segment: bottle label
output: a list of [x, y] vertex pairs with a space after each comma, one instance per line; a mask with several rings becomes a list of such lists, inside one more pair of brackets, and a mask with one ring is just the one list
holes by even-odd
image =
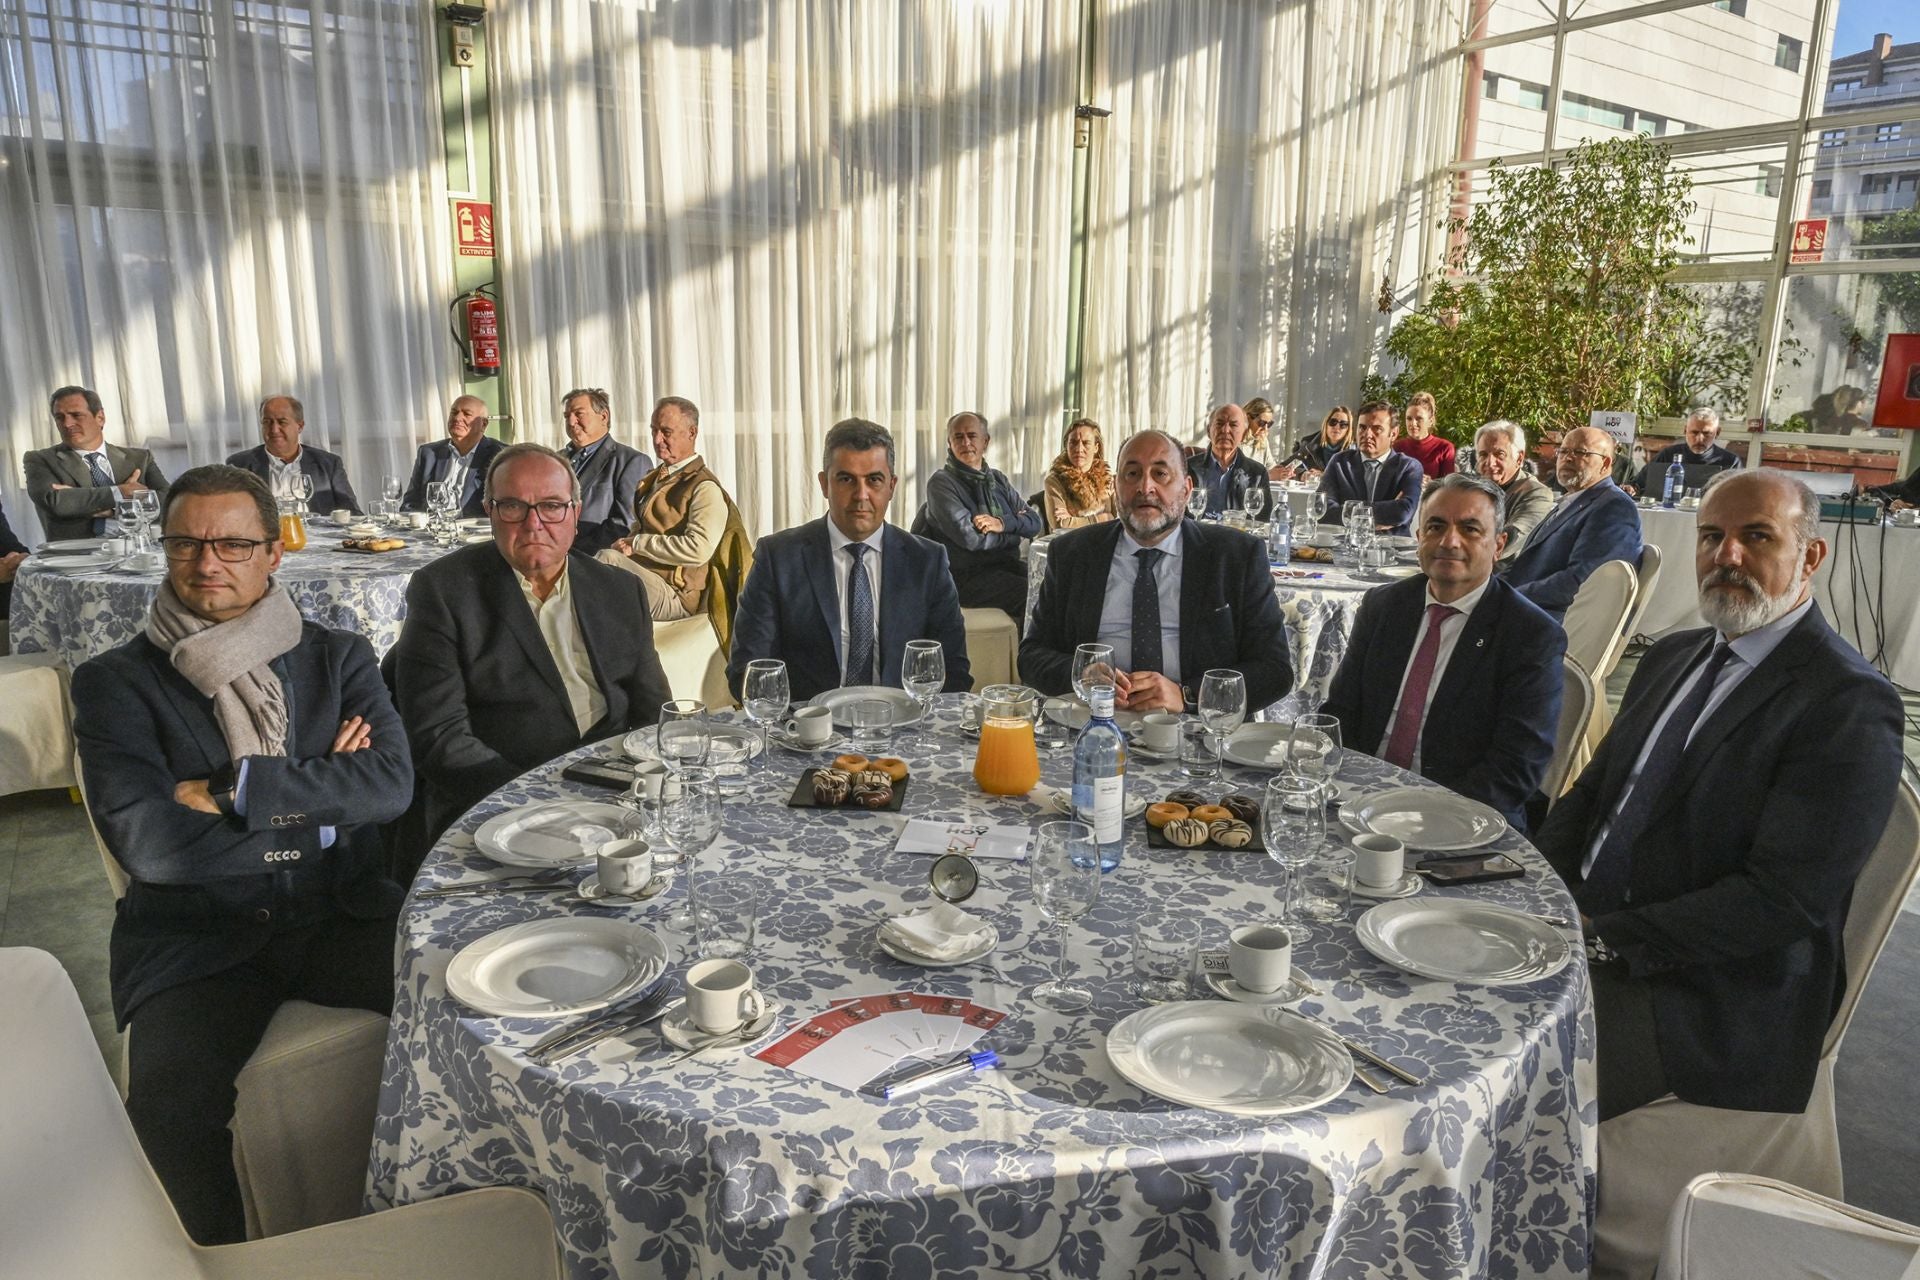
[[1119, 841], [1122, 837], [1125, 779], [1121, 776], [1097, 778], [1093, 782], [1093, 795], [1092, 812], [1090, 816], [1096, 842], [1103, 845]]

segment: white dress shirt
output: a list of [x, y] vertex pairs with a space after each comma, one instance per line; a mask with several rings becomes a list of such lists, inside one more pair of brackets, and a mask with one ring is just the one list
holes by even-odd
[[[1776, 621], [1728, 642], [1732, 654], [1718, 673], [1713, 690], [1688, 736], [1687, 744], [1759, 664], [1767, 658], [1804, 617], [1812, 604], [1812, 596]], [[1612, 826], [1638, 782], [1647, 760], [1672, 715], [1698, 683], [1706, 666], [1702, 662], [1675, 688], [1661, 714], [1649, 732], [1606, 823], [1600, 827], [1582, 862], [1582, 876], [1588, 876]], [[1718, 640], [1727, 641], [1724, 633], [1718, 633]]]
[[468, 477], [480, 439], [475, 439], [472, 446], [464, 453], [455, 444], [450, 446], [450, 467], [443, 479], [452, 483], [454, 491], [458, 498], [464, 499]]
[[530, 580], [516, 571], [516, 577], [562, 680], [578, 732], [583, 735], [606, 714], [607, 703], [599, 688], [570, 597], [570, 576], [564, 567], [554, 588], [545, 601], [540, 600]]
[[[1139, 561], [1135, 553], [1144, 548], [1122, 524], [1108, 579], [1095, 640], [1112, 647], [1116, 669], [1127, 672], [1133, 670], [1131, 648], [1134, 588], [1139, 572]], [[1180, 681], [1180, 600], [1181, 596], [1183, 523], [1176, 522], [1172, 532], [1152, 549], [1165, 553], [1155, 571], [1162, 635], [1163, 674], [1177, 685]]]
[[[1411, 672], [1412, 660], [1425, 640], [1432, 623], [1424, 609], [1436, 604], [1446, 603], [1457, 612], [1445, 618], [1440, 624], [1440, 638], [1434, 666], [1421, 711], [1422, 739], [1427, 714], [1470, 614], [1484, 596], [1490, 584], [1490, 580], [1453, 602], [1441, 602], [1434, 597], [1430, 583], [1425, 594], [1422, 618], [1396, 698], [1387, 720], [1385, 731], [1371, 753], [1384, 759], [1399, 713], [1407, 679]], [[1421, 764], [1420, 739], [1416, 738], [1410, 765], [1411, 771], [1419, 773]]]
[[[826, 521], [829, 535], [833, 577], [839, 606], [839, 667], [843, 674], [846, 668], [848, 637], [848, 582], [853, 556], [845, 550], [855, 542], [841, 531], [829, 516]], [[862, 543], [869, 549], [861, 562], [867, 574], [875, 621], [875, 667], [884, 666], [878, 650], [881, 612], [881, 560], [884, 535], [887, 527], [884, 522]]]

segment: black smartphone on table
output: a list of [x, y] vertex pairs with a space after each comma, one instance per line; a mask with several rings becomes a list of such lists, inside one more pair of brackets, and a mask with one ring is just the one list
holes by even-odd
[[1504, 854], [1493, 854], [1435, 860], [1430, 858], [1415, 864], [1415, 870], [1437, 885], [1458, 886], [1517, 878], [1525, 876], [1525, 867]]

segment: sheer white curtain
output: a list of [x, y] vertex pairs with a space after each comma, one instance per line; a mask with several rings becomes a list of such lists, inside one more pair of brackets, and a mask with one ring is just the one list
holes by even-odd
[[1385, 320], [1375, 304], [1383, 277], [1392, 275], [1400, 292], [1428, 266], [1420, 249], [1420, 217], [1456, 135], [1460, 101], [1458, 58], [1445, 56], [1460, 31], [1460, 0], [1120, 0], [1102, 7], [1096, 99], [1115, 114], [1094, 130], [1084, 410], [1104, 424], [1110, 439], [1149, 425], [1197, 439], [1211, 404], [1263, 395], [1298, 429], [1315, 429], [1327, 406], [1356, 393]]
[[909, 522], [927, 474], [944, 460], [943, 421], [954, 409], [978, 408], [996, 424], [989, 461], [1016, 476], [1037, 476], [1055, 449], [1065, 348], [1065, 296], [1079, 0], [748, 0], [735, 4], [632, 0], [501, 0], [486, 26], [492, 65], [506, 351], [519, 436], [559, 442], [558, 397], [573, 386], [605, 386], [614, 396], [616, 435], [640, 443], [651, 404], [663, 394], [687, 395], [702, 408], [701, 450], [732, 489], [755, 536], [819, 515], [818, 444], [833, 421], [854, 414], [886, 424], [900, 441], [903, 481], [892, 517]]
[[21, 455], [54, 440], [45, 396], [62, 383], [89, 384], [104, 397], [110, 440], [154, 447], [169, 474], [259, 442], [254, 406], [264, 393], [290, 391], [306, 403], [306, 441], [342, 453], [361, 494], [376, 493], [381, 474], [407, 464], [418, 439], [436, 432], [459, 371], [444, 325], [451, 275], [431, 6], [415, 0], [0, 0], [0, 415], [6, 507], [16, 526], [36, 527], [23, 492]]

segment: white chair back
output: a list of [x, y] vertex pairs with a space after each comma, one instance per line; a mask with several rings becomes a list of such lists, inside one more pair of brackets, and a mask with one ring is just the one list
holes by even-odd
[[1774, 1179], [1712, 1172], [1691, 1181], [1673, 1207], [1659, 1269], [1661, 1280], [1790, 1280], [1818, 1276], [1846, 1277], [1850, 1280], [1902, 1280], [1920, 1273], [1920, 1228], [1861, 1210]]
[[1643, 546], [1637, 573], [1637, 588], [1634, 602], [1621, 629], [1603, 662], [1603, 669], [1596, 674], [1596, 683], [1603, 685], [1616, 668], [1632, 638], [1637, 634], [1651, 604], [1661, 576], [1663, 556], [1658, 546], [1648, 543]]
[[91, 831], [110, 887], [116, 900], [124, 898], [130, 877], [108, 847], [92, 815], [90, 802], [87, 796], [81, 758], [76, 750], [72, 758], [72, 770], [75, 781], [75, 789], [79, 792]]
[[71, 771], [73, 740], [71, 732], [72, 712], [67, 690], [68, 670], [60, 657], [48, 654], [19, 654], [0, 657], [0, 795], [71, 786], [74, 780]]
[[1584, 755], [1587, 727], [1595, 708], [1596, 684], [1575, 659], [1566, 656], [1563, 660], [1563, 698], [1552, 757], [1541, 785], [1541, 790], [1551, 804], [1564, 794], [1572, 779], [1576, 762]]
[[1847, 981], [1845, 991], [1824, 1043], [1823, 1057], [1835, 1056], [1872, 972], [1920, 870], [1920, 789], [1916, 785], [1912, 764], [1904, 766], [1892, 813], [1880, 839], [1856, 880], [1843, 936]]
[[1625, 624], [1636, 597], [1637, 579], [1634, 566], [1621, 560], [1607, 562], [1595, 570], [1582, 585], [1564, 616], [1563, 623], [1568, 640], [1566, 653], [1600, 683], [1602, 665]]

